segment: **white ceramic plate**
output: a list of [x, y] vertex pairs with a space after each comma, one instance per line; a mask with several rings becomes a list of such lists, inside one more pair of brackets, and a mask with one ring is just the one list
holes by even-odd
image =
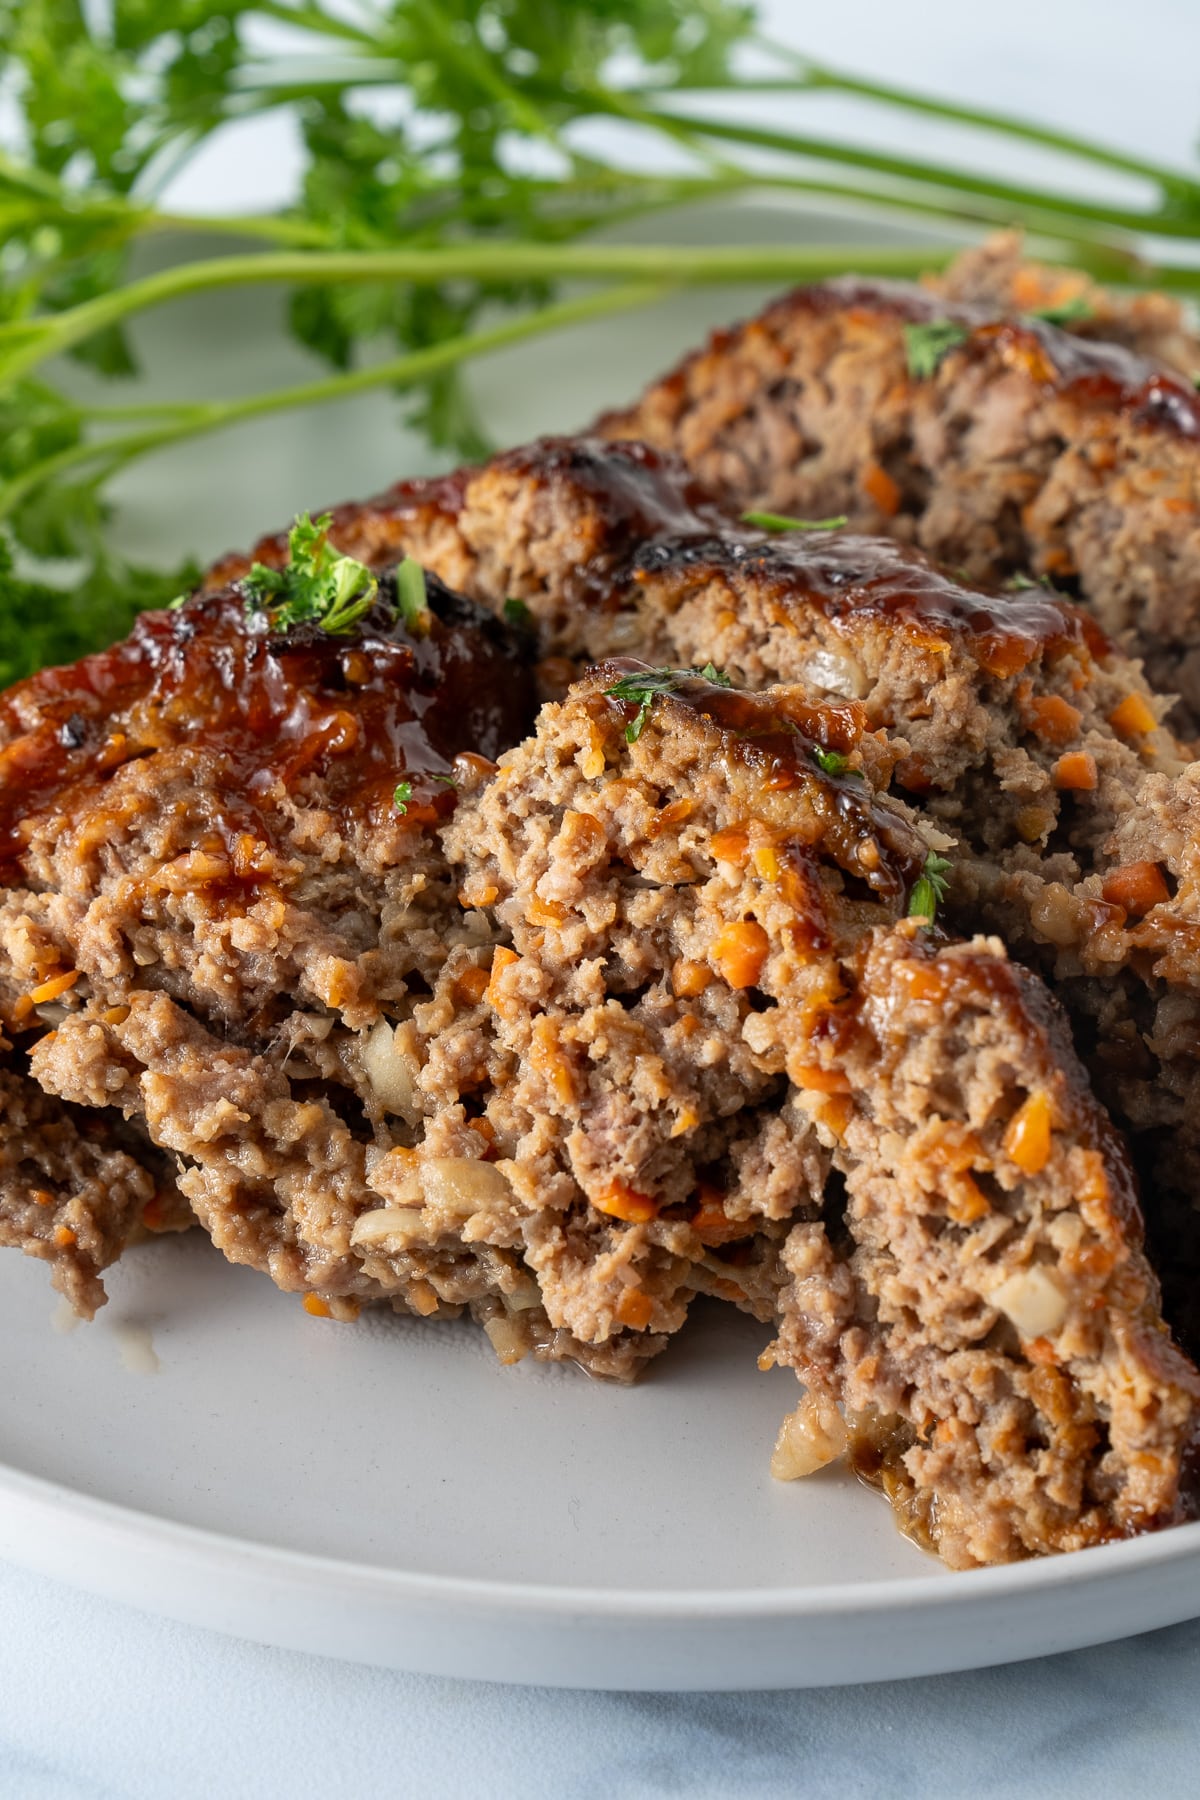
[[[746, 1688], [855, 1681], [958, 1669], [1079, 1646], [1200, 1614], [1200, 1528], [1023, 1566], [952, 1576], [896, 1534], [884, 1502], [834, 1470], [789, 1487], [771, 1482], [767, 1465], [778, 1423], [797, 1398], [793, 1378], [754, 1366], [766, 1333], [733, 1313], [708, 1308], [632, 1391], [592, 1384], [571, 1368], [501, 1367], [474, 1328], [366, 1317], [352, 1327], [312, 1319], [259, 1276], [227, 1265], [197, 1237], [136, 1251], [109, 1279], [113, 1300], [94, 1327], [56, 1334], [45, 1270], [14, 1255], [0, 1257], [0, 1554], [120, 1600], [272, 1643], [404, 1668], [505, 1680], [625, 1688]], [[160, 556], [245, 545], [299, 508], [370, 491], [429, 462], [396, 427], [394, 402], [380, 396], [186, 447], [125, 478], [121, 527], [131, 553]], [[713, 322], [755, 306], [763, 296], [748, 290], [686, 296], [633, 325], [629, 319], [492, 360], [474, 379], [495, 435], [506, 441], [573, 426], [629, 395]], [[143, 332], [147, 396], [255, 388], [303, 378], [304, 366], [276, 331], [277, 297], [220, 296], [151, 316]], [[839, 227], [763, 210], [686, 221], [700, 237], [832, 236]], [[146, 1373], [148, 1332], [160, 1367]]]

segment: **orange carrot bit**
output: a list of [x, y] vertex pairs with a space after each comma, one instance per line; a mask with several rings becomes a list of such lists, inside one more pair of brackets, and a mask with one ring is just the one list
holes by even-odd
[[653, 1315], [654, 1304], [651, 1298], [640, 1289], [631, 1288], [625, 1290], [616, 1306], [616, 1315], [619, 1321], [632, 1329], [643, 1330], [648, 1326]]
[[530, 1065], [547, 1080], [559, 1102], [570, 1107], [577, 1099], [576, 1081], [572, 1066], [559, 1044], [554, 1021], [548, 1015], [540, 1015], [534, 1023], [529, 1058]]
[[902, 498], [901, 489], [895, 480], [876, 462], [872, 461], [866, 465], [861, 478], [862, 489], [886, 517], [893, 517], [899, 512]]
[[709, 849], [716, 860], [729, 863], [740, 867], [744, 862], [748, 853], [749, 835], [744, 828], [732, 827], [718, 832], [709, 839]]
[[14, 1024], [19, 1025], [33, 1013], [34, 1003], [30, 995], [26, 993], [19, 996], [14, 1003], [11, 1011]]
[[921, 963], [904, 963], [900, 968], [910, 999], [914, 1001], [939, 1000], [945, 995], [946, 981], [941, 971], [934, 966]]
[[709, 950], [709, 961], [721, 978], [732, 988], [739, 990], [754, 986], [759, 979], [769, 951], [769, 941], [765, 930], [755, 920], [733, 922], [722, 929]]
[[484, 996], [490, 1005], [495, 1006], [497, 999], [495, 990], [498, 977], [502, 974], [505, 969], [520, 960], [516, 952], [500, 945], [494, 950], [489, 980], [484, 992]]
[[819, 1093], [840, 1095], [852, 1092], [849, 1078], [840, 1070], [826, 1069], [816, 1066], [801, 1066], [789, 1071], [790, 1076], [798, 1087]]
[[29, 997], [32, 1003], [36, 1005], [51, 1001], [70, 989], [79, 980], [79, 971], [73, 970], [50, 978], [31, 991]]
[[1130, 693], [1114, 710], [1109, 716], [1109, 722], [1116, 731], [1125, 736], [1147, 734], [1158, 729], [1158, 721], [1144, 698], [1136, 693]]
[[1159, 864], [1148, 861], [1137, 861], [1122, 866], [1106, 877], [1102, 885], [1102, 897], [1111, 904], [1122, 907], [1129, 916], [1140, 918], [1154, 907], [1170, 899], [1170, 892]]
[[682, 998], [695, 998], [712, 983], [713, 973], [706, 963], [680, 958], [673, 965], [671, 971], [671, 983], [674, 994]]
[[659, 1204], [653, 1197], [642, 1193], [622, 1181], [615, 1181], [603, 1195], [593, 1198], [591, 1203], [597, 1210], [628, 1223], [646, 1223], [657, 1217]]
[[559, 902], [545, 900], [534, 892], [529, 901], [526, 915], [529, 923], [538, 926], [555, 926], [560, 924], [567, 918], [567, 908]]
[[155, 1194], [148, 1202], [143, 1210], [142, 1217], [142, 1222], [146, 1229], [152, 1232], [159, 1232], [166, 1229], [166, 1217], [161, 1195]]
[[478, 1004], [483, 998], [490, 984], [490, 972], [477, 966], [470, 966], [455, 981], [455, 992], [462, 1001], [470, 1005]]
[[951, 1220], [957, 1223], [968, 1224], [976, 1222], [988, 1214], [991, 1209], [987, 1200], [978, 1185], [969, 1174], [964, 1171], [952, 1174], [948, 1187], [946, 1211]]
[[53, 1232], [53, 1242], [56, 1247], [63, 1249], [74, 1247], [77, 1241], [76, 1233], [70, 1228], [63, 1225], [58, 1225]]
[[1050, 1158], [1053, 1117], [1049, 1095], [1039, 1089], [1030, 1094], [1009, 1123], [1003, 1141], [1006, 1154], [1025, 1174], [1034, 1175], [1044, 1169]]
[[844, 1139], [846, 1131], [854, 1113], [853, 1103], [849, 1095], [831, 1094], [824, 1097], [818, 1117], [818, 1122], [826, 1127], [840, 1141]]
[[1060, 696], [1048, 695], [1029, 700], [1025, 709], [1026, 720], [1032, 730], [1046, 742], [1064, 746], [1078, 735], [1082, 719], [1081, 711]]
[[476, 890], [460, 889], [456, 896], [458, 904], [465, 909], [481, 908], [492, 904], [498, 896], [498, 888], [493, 884], [488, 884]]
[[1098, 786], [1098, 772], [1094, 756], [1086, 752], [1067, 752], [1058, 758], [1053, 771], [1054, 786], [1060, 790], [1072, 791], [1093, 790]]
[[327, 1302], [317, 1294], [310, 1292], [304, 1295], [302, 1303], [305, 1311], [313, 1317], [324, 1318], [332, 1318], [331, 1310]]

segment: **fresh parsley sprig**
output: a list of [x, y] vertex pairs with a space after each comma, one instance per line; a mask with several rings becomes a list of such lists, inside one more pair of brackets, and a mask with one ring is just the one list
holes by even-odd
[[290, 530], [288, 563], [279, 569], [255, 562], [240, 584], [248, 612], [267, 614], [272, 628], [279, 631], [304, 623], [314, 623], [329, 635], [346, 635], [376, 603], [379, 582], [365, 565], [347, 556], [338, 555], [327, 539], [333, 516], [326, 514], [314, 522], [307, 513], [301, 515]]
[[964, 326], [948, 318], [919, 323], [907, 323], [903, 328], [908, 371], [914, 379], [925, 379], [933, 376], [948, 353], [967, 339], [970, 331]]
[[807, 532], [840, 529], [848, 523], [848, 515], [840, 515], [818, 520], [802, 519], [767, 511], [748, 511], [741, 514], [742, 522], [758, 529], [772, 533], [795, 531]]
[[921, 875], [914, 885], [910, 895], [907, 913], [909, 917], [921, 920], [931, 928], [935, 921], [938, 906], [945, 898], [948, 886], [947, 876], [951, 866], [950, 861], [931, 850], [926, 857]]
[[604, 691], [605, 695], [638, 708], [637, 712], [624, 731], [625, 740], [631, 744], [638, 741], [647, 722], [655, 699], [675, 692], [688, 680], [698, 678], [725, 689], [733, 686], [730, 678], [708, 661], [705, 666], [682, 669], [665, 668], [641, 670], [620, 680]]

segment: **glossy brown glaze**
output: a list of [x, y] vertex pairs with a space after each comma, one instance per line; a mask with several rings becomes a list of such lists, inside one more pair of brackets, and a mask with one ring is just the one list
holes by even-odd
[[1070, 602], [1036, 586], [1000, 592], [963, 587], [916, 552], [886, 539], [832, 531], [782, 533], [769, 537], [747, 531], [718, 538], [660, 541], [644, 549], [630, 575], [635, 581], [687, 571], [692, 579], [750, 574], [769, 582], [780, 621], [786, 624], [789, 608], [815, 609], [836, 627], [871, 620], [937, 641], [948, 639], [961, 643], [985, 672], [1002, 678], [1014, 674], [1039, 657], [1050, 657], [1070, 647], [1085, 646], [1095, 657], [1103, 656], [1110, 647], [1095, 620]]
[[1036, 382], [1056, 389], [1075, 403], [1126, 415], [1136, 424], [1190, 438], [1200, 438], [1200, 395], [1182, 379], [1172, 376], [1155, 363], [1119, 345], [1088, 340], [1035, 317], [999, 320], [993, 307], [975, 304], [950, 304], [914, 285], [848, 277], [794, 290], [769, 309], [762, 320], [768, 329], [781, 329], [795, 313], [826, 314], [851, 310], [888, 315], [907, 323], [953, 322], [965, 328], [969, 337], [949, 354], [957, 356], [997, 356]]
[[455, 755], [470, 751], [492, 759], [527, 731], [535, 710], [532, 675], [504, 628], [488, 614], [428, 578], [429, 629], [410, 634], [385, 596], [350, 634], [332, 637], [313, 624], [273, 633], [264, 614], [250, 615], [237, 589], [193, 599], [180, 609], [143, 614], [127, 640], [67, 667], [46, 669], [0, 696], [0, 854], [11, 878], [32, 821], [47, 810], [74, 811], [123, 763], [182, 745], [221, 759], [221, 785], [234, 828], [248, 821], [258, 795], [278, 782], [298, 797], [316, 786], [320, 805], [348, 819], [390, 802], [398, 780], [409, 777], [414, 789], [409, 815], [415, 825], [451, 810], [454, 790], [447, 782]]
[[[756, 694], [714, 683], [698, 675], [683, 673], [669, 693], [652, 702], [667, 722], [676, 706], [712, 723], [722, 735], [720, 753], [730, 766], [731, 781], [748, 775], [766, 795], [796, 794], [817, 821], [823, 847], [837, 863], [885, 899], [904, 900], [922, 872], [928, 846], [893, 808], [880, 801], [861, 773], [850, 768], [835, 774], [821, 764], [821, 753], [847, 757], [861, 740], [865, 719], [857, 702], [811, 706], [792, 694], [783, 706], [777, 693]], [[648, 665], [622, 657], [608, 661], [593, 672], [600, 699], [628, 728], [637, 718], [638, 704], [606, 690], [651, 672]], [[799, 830], [804, 811], [797, 809], [797, 844], [803, 850], [810, 838]]]

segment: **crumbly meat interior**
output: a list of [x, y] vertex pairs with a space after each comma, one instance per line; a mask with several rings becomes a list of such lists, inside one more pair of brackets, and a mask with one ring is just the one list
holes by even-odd
[[[1194, 736], [1200, 716], [1200, 401], [1190, 380], [1116, 343], [1088, 341], [1053, 324], [981, 303], [944, 300], [920, 287], [846, 279], [794, 291], [743, 326], [720, 333], [628, 408], [606, 416], [597, 429], [673, 450], [733, 510], [754, 507], [810, 518], [845, 513], [856, 527], [915, 542], [949, 567], [985, 581], [1028, 570], [1074, 584], [1107, 631], [1132, 646], [1159, 692], [1182, 694], [1181, 726]], [[959, 329], [957, 341], [913, 346], [913, 334], [945, 322]]]
[[[1050, 980], [1071, 1014], [1078, 1045], [1109, 1108], [1134, 1139], [1174, 1322], [1192, 1344], [1200, 1342], [1190, 1197], [1200, 1192], [1200, 967], [1188, 948], [1200, 927], [1200, 786], [1141, 669], [1076, 604], [1022, 576], [1001, 586], [968, 585], [891, 539], [839, 532], [763, 533], [732, 520], [672, 456], [637, 445], [586, 438], [543, 440], [436, 484], [409, 484], [340, 515], [344, 546], [357, 555], [415, 553], [492, 609], [524, 608], [548, 687], [568, 679], [573, 663], [637, 648], [639, 656], [678, 667], [712, 661], [749, 686], [796, 680], [826, 698], [860, 700], [871, 728], [885, 731], [897, 750], [890, 784], [955, 840], [949, 909], [960, 930], [989, 929]], [[256, 554], [278, 558], [283, 542], [268, 539]]]
[[[666, 1228], [685, 1262], [712, 1231], [737, 1239], [760, 1216], [789, 1218], [777, 1355], [799, 1371], [808, 1395], [788, 1430], [787, 1455], [809, 1468], [844, 1451], [885, 1486], [903, 1521], [958, 1567], [1086, 1544], [1186, 1516], [1200, 1381], [1157, 1317], [1155, 1281], [1142, 1254], [1131, 1176], [1110, 1126], [1092, 1098], [1059, 1014], [1035, 978], [1009, 964], [995, 940], [953, 943], [897, 915], [927, 852], [911, 816], [878, 799], [853, 765], [831, 774], [821, 760], [844, 756], [855, 708], [812, 708], [795, 686], [753, 696], [679, 677], [642, 712], [639, 665], [618, 661], [589, 675], [458, 812], [445, 833], [450, 857], [492, 894], [488, 902], [512, 943], [497, 986], [499, 1026], [519, 1057], [518, 1130], [558, 1143], [538, 1182], [569, 1176], [592, 1209], [627, 1211], [630, 1237]], [[742, 1093], [756, 1103], [763, 1080], [776, 1083], [770, 1167], [821, 1144], [836, 1171], [821, 1193], [790, 1178], [768, 1194], [713, 1154], [708, 1120]], [[682, 1067], [663, 1047], [691, 1021]], [[510, 1097], [501, 1093], [493, 1121], [504, 1136]], [[866, 766], [878, 770], [880, 746], [865, 738]], [[630, 1305], [643, 1305], [630, 1266]], [[738, 1285], [738, 1258], [722, 1278]]]

